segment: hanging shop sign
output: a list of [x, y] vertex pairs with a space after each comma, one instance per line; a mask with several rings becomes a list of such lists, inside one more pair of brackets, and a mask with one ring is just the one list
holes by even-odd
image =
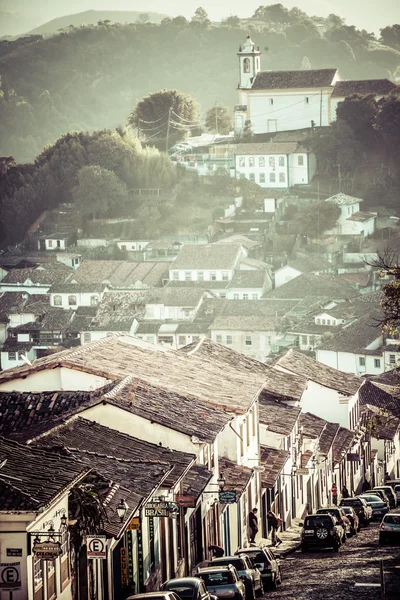
[[159, 501], [155, 500], [147, 503], [145, 507], [145, 517], [165, 517], [169, 518], [179, 513], [179, 508], [176, 503], [164, 501]]
[[358, 453], [348, 453], [347, 456], [347, 460], [351, 462], [355, 462], [360, 461], [360, 454]]
[[187, 508], [195, 508], [196, 504], [196, 500], [194, 496], [184, 495], [177, 495], [175, 498], [175, 502], [178, 507]]
[[225, 490], [219, 492], [219, 503], [224, 504], [229, 504], [236, 503], [236, 490]]
[[127, 530], [133, 531], [134, 530], [139, 530], [140, 528], [140, 518], [138, 517], [133, 517], [128, 525]]
[[297, 468], [296, 472], [293, 474], [298, 475], [308, 475], [309, 473], [309, 469], [307, 468]]
[[48, 540], [47, 541], [39, 542], [34, 543], [33, 548], [33, 552], [36, 558], [41, 560], [54, 561], [61, 555], [61, 546], [60, 542]]

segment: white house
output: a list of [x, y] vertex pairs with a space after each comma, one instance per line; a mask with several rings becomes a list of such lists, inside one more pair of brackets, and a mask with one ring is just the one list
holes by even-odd
[[365, 237], [372, 234], [375, 230], [376, 214], [367, 212], [360, 211], [360, 203], [364, 200], [354, 197], [342, 193], [338, 193], [325, 201], [334, 204], [340, 208], [341, 213], [334, 228], [325, 232], [326, 235], [361, 235]]
[[201, 244], [197, 245], [185, 244], [180, 251], [178, 256], [169, 266], [169, 279], [176, 281], [230, 281], [236, 268], [237, 268], [242, 257], [247, 256], [244, 247], [237, 244], [224, 244], [216, 243], [214, 244]]
[[58, 251], [65, 250], [74, 243], [74, 236], [69, 233], [53, 233], [51, 234], [45, 234], [39, 237], [37, 241], [37, 250]]
[[275, 289], [281, 286], [304, 273], [312, 273], [316, 275], [333, 271], [333, 265], [327, 261], [320, 258], [297, 253], [295, 256], [291, 257], [287, 260], [287, 264], [278, 269], [274, 272]]
[[277, 337], [277, 331], [279, 327], [278, 319], [261, 316], [218, 316], [212, 323], [209, 328], [210, 336], [213, 341], [227, 346], [238, 352], [245, 354], [262, 362], [266, 360]]
[[316, 156], [295, 142], [283, 142], [279, 143], [253, 143], [237, 144], [234, 153], [235, 164], [234, 175], [237, 179], [245, 178], [265, 188], [288, 188], [294, 185], [306, 185], [310, 183], [316, 171]]
[[99, 304], [107, 287], [103, 284], [88, 284], [67, 283], [63, 284], [55, 284], [49, 289], [50, 301], [51, 306], [63, 308], [67, 310], [75, 310], [79, 307], [86, 306], [90, 306], [94, 307]]

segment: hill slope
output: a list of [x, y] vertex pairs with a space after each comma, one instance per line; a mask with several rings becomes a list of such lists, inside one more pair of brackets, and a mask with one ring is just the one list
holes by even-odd
[[[95, 25], [100, 21], [104, 21], [108, 20], [114, 23], [135, 23], [139, 16], [144, 12], [132, 11], [112, 11], [106, 10], [102, 11], [96, 10], [88, 10], [88, 11], [64, 16], [53, 19], [29, 31], [28, 34], [34, 35], [39, 34], [45, 36], [56, 34], [60, 30], [71, 26], [78, 27], [84, 25]], [[168, 15], [152, 12], [146, 12], [148, 22], [155, 23], [159, 23]]]

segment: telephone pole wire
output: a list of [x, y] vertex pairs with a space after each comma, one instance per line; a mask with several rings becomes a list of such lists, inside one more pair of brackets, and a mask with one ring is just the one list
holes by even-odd
[[165, 150], [168, 154], [169, 139], [170, 127], [170, 121], [171, 117], [172, 107], [170, 107], [168, 113], [167, 131], [166, 134], [166, 148]]
[[218, 109], [217, 105], [217, 101], [215, 101], [215, 124], [216, 134], [218, 134], [218, 113], [217, 109]]

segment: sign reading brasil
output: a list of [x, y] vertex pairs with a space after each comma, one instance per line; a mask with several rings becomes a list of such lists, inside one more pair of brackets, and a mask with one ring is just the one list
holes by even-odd
[[154, 500], [147, 503], [145, 507], [145, 517], [170, 517], [179, 513], [178, 507], [175, 503], [171, 502], [161, 501]]

